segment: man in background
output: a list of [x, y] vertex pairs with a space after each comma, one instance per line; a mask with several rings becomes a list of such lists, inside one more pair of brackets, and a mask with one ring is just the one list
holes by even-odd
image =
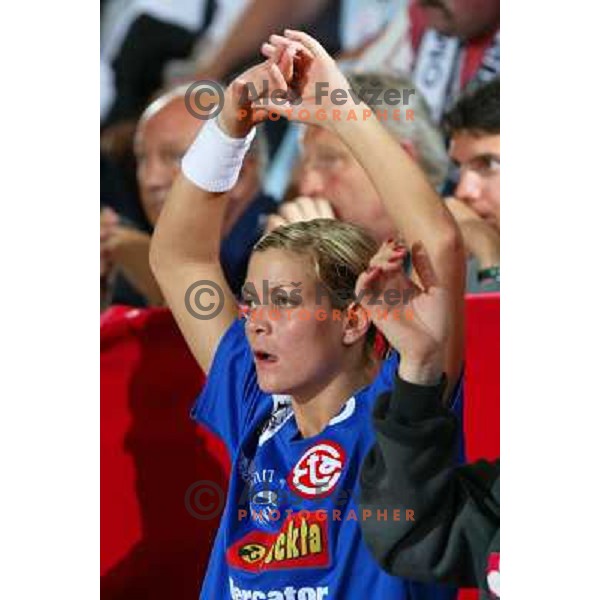
[[[185, 102], [186, 87], [182, 86], [161, 96], [149, 105], [138, 122], [134, 144], [137, 168], [137, 179], [143, 211], [151, 227], [154, 227], [173, 182], [179, 173], [181, 159], [205, 121], [198, 119], [187, 110]], [[162, 296], [149, 267], [148, 257], [150, 234], [137, 228], [106, 207], [101, 213], [101, 233], [100, 240], [101, 278], [105, 282], [106, 293], [105, 304], [121, 303], [139, 306], [156, 306], [162, 304]], [[229, 194], [229, 209], [223, 232], [224, 242], [221, 249], [223, 266], [232, 289], [239, 290], [244, 280], [248, 256], [262, 229], [262, 215], [273, 211], [275, 206], [271, 199], [260, 193], [261, 175], [266, 157], [263, 138], [258, 136], [245, 162], [237, 185]]]
[[[378, 192], [362, 167], [350, 153], [344, 143], [331, 132], [317, 126], [308, 126], [303, 137], [297, 188], [298, 195], [293, 201], [282, 204], [277, 215], [269, 218], [269, 227], [273, 228], [284, 223], [323, 217], [335, 218], [364, 227], [379, 244], [397, 234], [379, 196]], [[349, 73], [347, 77], [354, 90], [361, 96], [361, 90], [368, 90], [365, 101], [374, 113], [380, 112], [382, 124], [404, 149], [422, 168], [434, 188], [441, 186], [448, 172], [448, 161], [443, 138], [437, 127], [431, 122], [426, 105], [418, 92], [404, 94], [414, 90], [414, 85], [406, 78], [382, 75], [378, 73], [353, 74]], [[408, 97], [408, 104], [387, 102], [388, 91], [398, 92], [401, 98]], [[408, 110], [412, 111], [412, 119], [406, 117]], [[398, 114], [398, 119], [393, 118], [395, 110]]]
[[500, 74], [500, 0], [410, 0], [406, 9], [397, 12], [394, 18], [376, 40], [365, 49], [354, 65], [355, 69], [401, 74], [410, 73], [417, 87], [430, 109], [433, 121], [439, 123], [447, 110], [453, 105], [460, 94], [468, 85], [486, 83]]
[[458, 170], [458, 181], [453, 198], [448, 199], [448, 206], [458, 222], [470, 257], [467, 285], [468, 291], [498, 291], [500, 283], [500, 82], [498, 78], [463, 95], [445, 118], [445, 125], [450, 138], [450, 156]]

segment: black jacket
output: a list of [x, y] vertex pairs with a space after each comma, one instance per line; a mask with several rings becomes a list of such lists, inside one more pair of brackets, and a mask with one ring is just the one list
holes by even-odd
[[[495, 598], [494, 591], [499, 595], [500, 497], [500, 462], [483, 461], [456, 467], [455, 459], [460, 425], [456, 418], [442, 403], [444, 383], [434, 387], [420, 386], [408, 383], [396, 377], [394, 389], [379, 398], [373, 411], [377, 442], [367, 456], [361, 472], [361, 511], [370, 510], [372, 515], [392, 515], [394, 510], [400, 508], [399, 514], [407, 517], [399, 520], [370, 518], [360, 521], [367, 544], [382, 567], [391, 574], [415, 580], [446, 583], [467, 587], [479, 587], [482, 598]], [[408, 519], [407, 509], [413, 511], [413, 520]]]

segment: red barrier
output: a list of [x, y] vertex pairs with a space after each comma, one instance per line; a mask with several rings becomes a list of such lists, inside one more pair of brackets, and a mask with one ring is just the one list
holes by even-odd
[[[466, 309], [466, 362], [465, 385], [464, 425], [467, 460], [472, 461], [481, 458], [492, 460], [500, 457], [500, 294], [482, 294], [467, 296]], [[458, 600], [478, 600], [479, 594], [477, 590], [461, 590]]]
[[[187, 348], [169, 311], [162, 309], [143, 310], [115, 307], [103, 314], [101, 321], [101, 590], [102, 600], [162, 600], [169, 598], [196, 600], [218, 524], [219, 514], [208, 520], [198, 520], [186, 506], [186, 497], [193, 507], [193, 483], [204, 480], [215, 482], [225, 493], [229, 461], [225, 446], [208, 431], [198, 429], [189, 418], [189, 410], [204, 381], [203, 375]], [[465, 382], [466, 390], [464, 416], [467, 459], [496, 458], [499, 452], [499, 294], [468, 297], [467, 302], [467, 341]], [[461, 591], [460, 600], [476, 600], [477, 592]]]
[[471, 461], [481, 458], [495, 461], [500, 455], [500, 295], [496, 293], [468, 296], [466, 304], [466, 357], [464, 422], [467, 460]]
[[[218, 523], [219, 514], [208, 520], [198, 520], [186, 507], [186, 494], [197, 481], [210, 480], [226, 491], [227, 452], [223, 444], [208, 432], [199, 432], [189, 416], [190, 407], [205, 378], [188, 350], [168, 310], [141, 310], [118, 307], [104, 313], [101, 322], [101, 593], [103, 600], [162, 600], [169, 598], [196, 600]], [[187, 499], [193, 507], [194, 496]]]

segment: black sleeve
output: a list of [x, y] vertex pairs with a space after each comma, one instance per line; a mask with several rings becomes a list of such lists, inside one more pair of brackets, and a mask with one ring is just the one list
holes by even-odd
[[[499, 529], [499, 463], [479, 462], [457, 468], [455, 460], [459, 426], [455, 416], [442, 405], [444, 383], [434, 387], [417, 386], [396, 378], [393, 392], [384, 394], [378, 399], [374, 412], [376, 443], [367, 456], [361, 471], [361, 511], [370, 510], [373, 517], [361, 520], [365, 541], [383, 569], [394, 575], [421, 581], [434, 581], [469, 587], [478, 585], [478, 578], [485, 572], [488, 549]], [[388, 517], [398, 508], [403, 519], [393, 520]], [[378, 511], [387, 518], [379, 520], [375, 517]], [[409, 520], [407, 511], [413, 510], [413, 520]]]

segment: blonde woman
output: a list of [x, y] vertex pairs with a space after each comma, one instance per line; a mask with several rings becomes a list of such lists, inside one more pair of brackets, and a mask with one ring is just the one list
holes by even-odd
[[[444, 299], [450, 334], [439, 340], [452, 403], [460, 403], [462, 352], [462, 294], [464, 287], [464, 258], [460, 237], [453, 219], [414, 163], [376, 121], [313, 120], [324, 128], [334, 128], [372, 178], [399, 233], [412, 250], [413, 262], [425, 289], [416, 288], [402, 273], [406, 249], [390, 240], [379, 249], [364, 231], [352, 225], [321, 219], [279, 227], [257, 243], [250, 261], [245, 287], [246, 317], [240, 318], [234, 297], [227, 288], [218, 260], [221, 228], [226, 209], [222, 194], [234, 185], [257, 124], [268, 116], [247, 94], [250, 82], [272, 110], [294, 120], [302, 109], [314, 111], [315, 83], [328, 80], [330, 87], [349, 86], [331, 58], [316, 41], [303, 33], [290, 31], [284, 36], [272, 36], [263, 49], [269, 60], [243, 73], [227, 88], [222, 113], [205, 126], [183, 160], [183, 175], [176, 181], [155, 230], [150, 259], [159, 284], [197, 361], [209, 376], [192, 412], [194, 418], [210, 426], [226, 441], [233, 465], [226, 504], [200, 597], [260, 600], [375, 598], [452, 598], [454, 590], [416, 584], [389, 575], [377, 565], [363, 542], [358, 520], [369, 518], [412, 518], [406, 510], [375, 516], [358, 513], [358, 476], [361, 463], [375, 439], [369, 412], [378, 394], [390, 388], [397, 371], [407, 376], [421, 367], [408, 350], [381, 360], [372, 352], [373, 325], [367, 299], [373, 300], [381, 275], [406, 303], [398, 306], [397, 316], [379, 324], [391, 345], [407, 345], [395, 335], [391, 319], [410, 319], [415, 358], [440, 331], [438, 301]], [[274, 89], [296, 93], [295, 105], [280, 100], [271, 107]], [[319, 108], [334, 109], [326, 102]]]

